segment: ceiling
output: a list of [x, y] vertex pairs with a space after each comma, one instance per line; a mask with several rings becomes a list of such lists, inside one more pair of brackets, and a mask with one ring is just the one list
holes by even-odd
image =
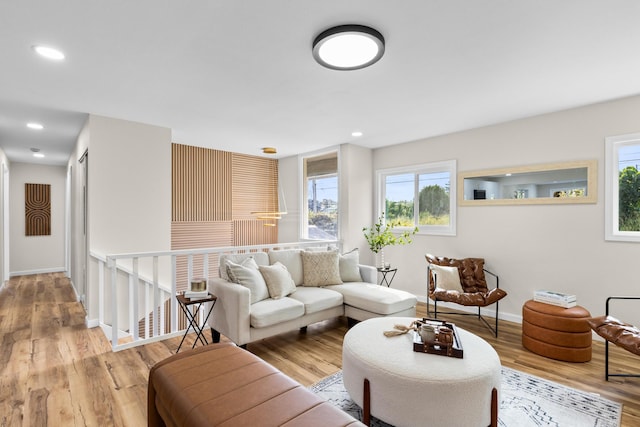
[[[172, 128], [174, 142], [258, 155], [262, 146], [275, 146], [282, 157], [344, 143], [376, 148], [640, 93], [640, 3], [636, 0], [446, 0], [322, 0], [247, 0], [237, 1], [203, 0], [176, 1], [164, 0], [9, 0], [0, 2], [0, 145], [11, 161], [65, 165], [88, 113]], [[386, 55], [371, 67], [355, 71], [336, 71], [323, 68], [312, 58], [311, 45], [316, 35], [330, 27], [350, 23], [374, 26], [386, 39]], [[38, 43], [60, 48], [67, 56], [63, 62], [51, 62], [38, 57], [30, 47]], [[41, 122], [46, 128], [38, 132], [25, 128], [28, 121]], [[29, 149], [38, 147], [46, 157], [36, 160]], [[357, 130], [364, 133], [360, 138], [350, 134]]]

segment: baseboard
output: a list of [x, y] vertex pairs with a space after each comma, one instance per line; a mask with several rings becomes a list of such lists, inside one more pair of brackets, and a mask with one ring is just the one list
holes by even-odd
[[99, 327], [100, 325], [100, 323], [98, 319], [91, 319], [85, 318], [85, 323], [87, 327], [88, 328], [92, 328]]
[[65, 272], [67, 271], [65, 267], [54, 267], [56, 268], [51, 268], [39, 269], [29, 270], [10, 272], [10, 277], [22, 276], [27, 275], [32, 275], [39, 274], [52, 273]]
[[[439, 302], [437, 307], [444, 307], [448, 309], [456, 310], [464, 312], [473, 313], [477, 313], [477, 307], [467, 307], [452, 303]], [[520, 314], [518, 315], [510, 313], [506, 313], [500, 310], [499, 315], [499, 319], [508, 321], [520, 324], [522, 324], [522, 315]], [[495, 308], [492, 304], [491, 306], [483, 308], [480, 311], [483, 316], [494, 317], [495, 315]], [[433, 306], [433, 302], [428, 297], [422, 296], [417, 296], [418, 301]]]

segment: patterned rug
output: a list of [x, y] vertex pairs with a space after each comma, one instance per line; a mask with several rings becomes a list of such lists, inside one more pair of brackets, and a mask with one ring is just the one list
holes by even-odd
[[[499, 414], [499, 427], [537, 427], [544, 426], [567, 427], [620, 427], [622, 405], [594, 394], [585, 392], [502, 366], [502, 379]], [[341, 371], [311, 386], [310, 390], [322, 397], [356, 418], [361, 419], [361, 410], [352, 400], [344, 388]], [[372, 427], [391, 427], [390, 425], [372, 417]]]

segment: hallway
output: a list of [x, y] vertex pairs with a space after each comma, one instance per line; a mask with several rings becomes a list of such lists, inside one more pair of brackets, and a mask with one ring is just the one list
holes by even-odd
[[177, 343], [175, 339], [114, 353], [100, 328], [87, 329], [84, 324], [86, 315], [81, 304], [76, 302], [74, 291], [68, 279], [61, 273], [13, 277], [0, 292], [0, 337], [2, 345], [0, 349], [0, 426], [146, 426], [146, 385], [150, 366], [176, 351]]

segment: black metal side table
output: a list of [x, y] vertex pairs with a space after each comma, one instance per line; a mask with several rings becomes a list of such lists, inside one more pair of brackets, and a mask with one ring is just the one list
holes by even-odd
[[[176, 297], [179, 305], [188, 320], [189, 324], [186, 329], [180, 344], [175, 353], [178, 353], [183, 343], [191, 328], [196, 332], [196, 338], [192, 346], [193, 350], [199, 340], [204, 345], [209, 344], [205, 336], [204, 336], [202, 328], [197, 320], [199, 312], [204, 303], [211, 302], [210, 307], [202, 325], [206, 325], [218, 297], [210, 293], [209, 292], [208, 297], [199, 299], [191, 299], [186, 297], [182, 294], [178, 294]], [[195, 306], [195, 310], [193, 312], [190, 310], [191, 306]]]
[[[377, 268], [377, 271], [381, 273], [383, 275], [382, 276], [381, 280], [379, 284], [381, 287], [384, 283], [389, 288], [397, 272], [397, 268]], [[389, 273], [391, 275], [389, 279], [388, 277]]]

